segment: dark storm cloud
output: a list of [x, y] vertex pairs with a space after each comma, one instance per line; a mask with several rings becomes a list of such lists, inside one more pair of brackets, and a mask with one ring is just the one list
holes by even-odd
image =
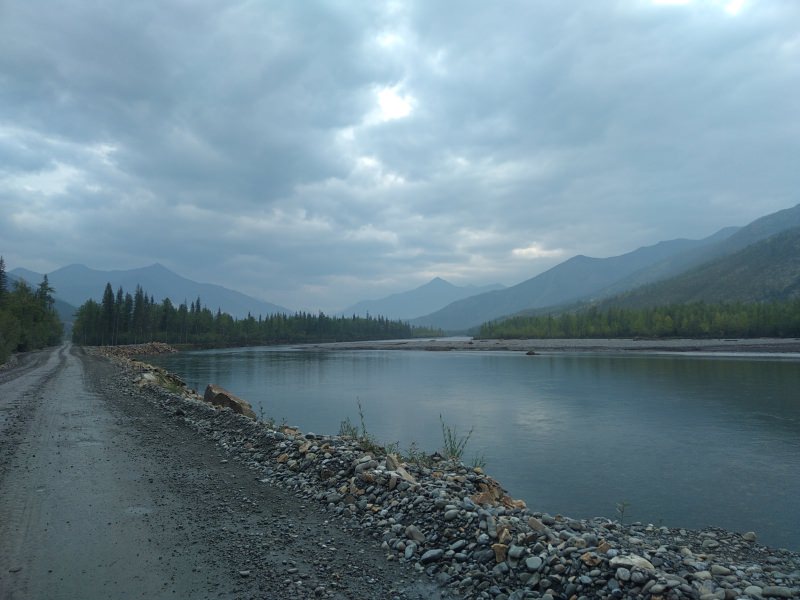
[[160, 261], [190, 277], [219, 282], [291, 307], [332, 309], [359, 299], [412, 287], [437, 274], [461, 283], [518, 282], [575, 253], [605, 256], [676, 236], [700, 236], [797, 203], [800, 75], [800, 6], [793, 2], [743, 3], [737, 15], [731, 2], [709, 0], [670, 5], [641, 0], [573, 4], [545, 2], [463, 3], [360, 3], [73, 2], [52, 11], [39, 2], [10, 1], [0, 4], [0, 236], [7, 264], [47, 270], [75, 261], [99, 268], [124, 268]]

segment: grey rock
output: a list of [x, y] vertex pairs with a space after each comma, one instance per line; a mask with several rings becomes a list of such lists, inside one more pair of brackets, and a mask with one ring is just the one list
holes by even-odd
[[783, 586], [766, 586], [762, 588], [762, 595], [765, 597], [786, 598], [789, 599], [793, 597], [794, 593], [790, 588]]
[[619, 567], [616, 571], [615, 575], [616, 579], [622, 581], [626, 581], [624, 582], [630, 581], [631, 577], [631, 573], [628, 569], [623, 567]]
[[711, 574], [717, 576], [726, 576], [731, 574], [731, 570], [721, 565], [715, 564], [711, 566]]
[[440, 549], [432, 549], [427, 551], [422, 555], [420, 559], [420, 563], [424, 565], [439, 561], [442, 557], [444, 555], [444, 551]]
[[405, 533], [406, 537], [415, 541], [419, 543], [424, 543], [426, 540], [426, 536], [421, 532], [417, 526], [412, 524], [405, 528]]
[[755, 598], [761, 598], [763, 594], [762, 593], [762, 588], [758, 586], [752, 585], [744, 588], [744, 593], [749, 596]]
[[532, 556], [525, 560], [525, 565], [528, 570], [532, 572], [536, 572], [542, 567], [543, 561], [541, 557], [536, 556]]

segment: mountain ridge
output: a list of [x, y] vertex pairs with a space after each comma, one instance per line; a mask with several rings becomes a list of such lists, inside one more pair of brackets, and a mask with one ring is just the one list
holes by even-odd
[[432, 314], [413, 320], [412, 324], [438, 327], [450, 331], [464, 331], [486, 322], [533, 308], [565, 304], [595, 295], [621, 279], [662, 260], [688, 250], [712, 243], [736, 230], [736, 228], [721, 231], [700, 240], [690, 240], [685, 238], [663, 241], [612, 257], [600, 258], [576, 255], [538, 275], [506, 289], [478, 295], [455, 302]]
[[[716, 259], [734, 254], [753, 244], [779, 233], [800, 225], [800, 204], [758, 218], [743, 227], [728, 227], [700, 240], [671, 240], [639, 248], [631, 252], [614, 257], [595, 259], [579, 255], [571, 258], [543, 273], [494, 295], [484, 294], [456, 302], [435, 313], [412, 321], [412, 324], [438, 327], [450, 331], [466, 331], [483, 323], [522, 313], [531, 314], [540, 309], [567, 310], [570, 305], [576, 306], [616, 296], [646, 285], [671, 278]], [[622, 263], [623, 269], [614, 269], [614, 263]], [[596, 285], [606, 278], [605, 285]], [[642, 263], [634, 269], [637, 261]]]
[[775, 234], [746, 246], [737, 252], [714, 259], [674, 277], [649, 284], [605, 300], [597, 305], [601, 309], [611, 307], [636, 308], [697, 302], [715, 303], [724, 302], [764, 302], [789, 300], [800, 297], [800, 225]]
[[380, 315], [392, 319], [410, 320], [435, 311], [457, 300], [504, 287], [499, 284], [492, 284], [484, 286], [457, 286], [440, 277], [436, 277], [428, 282], [410, 290], [399, 292], [380, 298], [372, 300], [362, 300], [336, 313], [345, 316], [355, 315], [363, 316], [367, 314]]
[[[213, 310], [219, 309], [239, 318], [246, 317], [249, 312], [253, 316], [280, 313], [293, 314], [287, 308], [248, 296], [240, 292], [215, 284], [197, 282], [181, 276], [159, 263], [133, 269], [104, 271], [93, 269], [85, 265], [75, 263], [56, 270], [48, 274], [49, 283], [55, 288], [57, 297], [72, 305], [79, 306], [89, 299], [101, 300], [106, 283], [110, 283], [115, 292], [121, 286], [125, 292], [133, 294], [137, 284], [159, 302], [168, 296], [174, 304], [193, 301], [199, 296], [203, 305]], [[17, 268], [10, 272], [34, 285], [41, 280], [42, 275], [23, 268]]]

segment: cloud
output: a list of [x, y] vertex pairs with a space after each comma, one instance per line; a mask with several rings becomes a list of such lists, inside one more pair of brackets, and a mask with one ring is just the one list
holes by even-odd
[[512, 255], [519, 258], [529, 259], [548, 258], [558, 258], [564, 256], [564, 251], [560, 249], [546, 249], [535, 243], [527, 247], [523, 248], [514, 248], [511, 252]]
[[428, 2], [331, 4], [322, 2], [287, 3], [74, 2], [53, 12], [34, 3], [10, 0], [0, 6], [0, 248], [9, 265], [49, 270], [75, 261], [99, 268], [126, 268], [159, 261], [194, 279], [218, 282], [290, 307], [332, 310], [361, 299], [411, 288], [436, 275], [461, 283], [517, 283], [576, 253], [606, 256], [678, 236], [699, 237], [797, 203], [800, 75], [800, 42], [793, 24], [800, 20], [800, 6], [789, 2], [689, 2], [671, 6], [646, 0], [622, 3], [508, 3], [502, 8], [472, 0], [453, 8]]

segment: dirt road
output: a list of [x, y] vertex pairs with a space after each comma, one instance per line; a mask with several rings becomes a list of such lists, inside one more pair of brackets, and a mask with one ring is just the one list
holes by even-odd
[[0, 598], [5, 600], [147, 598], [439, 598], [437, 590], [396, 563], [386, 562], [377, 540], [347, 532], [287, 492], [263, 484], [247, 468], [226, 459], [222, 451], [141, 400], [129, 382], [120, 382], [118, 368], [69, 345], [21, 357], [16, 367], [0, 372]]

